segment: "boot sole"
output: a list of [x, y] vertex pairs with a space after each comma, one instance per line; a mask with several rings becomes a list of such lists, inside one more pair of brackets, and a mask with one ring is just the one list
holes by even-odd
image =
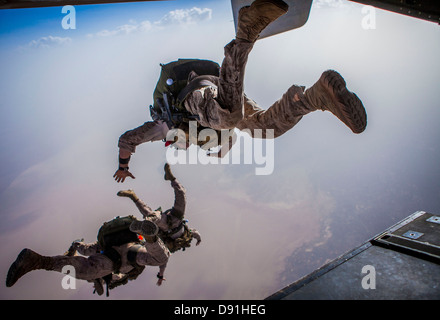
[[148, 220], [145, 220], [141, 221], [133, 221], [131, 225], [130, 224], [130, 229], [132, 232], [139, 233], [142, 235], [149, 236], [153, 236], [157, 234], [158, 233], [158, 229], [157, 225], [152, 222]]
[[333, 70], [328, 70], [323, 73], [319, 81], [328, 92], [336, 107], [336, 109], [327, 109], [331, 112], [343, 122], [356, 134], [362, 133], [365, 129], [367, 124], [367, 117], [366, 112], [361, 100], [357, 97], [358, 96], [347, 89], [345, 80], [343, 78], [339, 73]]
[[21, 276], [25, 274], [26, 273], [20, 274], [23, 272], [19, 269], [22, 269], [21, 265], [26, 259], [32, 255], [32, 251], [29, 249], [23, 249], [20, 253], [17, 258], [11, 266], [8, 271], [8, 272], [6, 280], [6, 286], [8, 287], [12, 287], [18, 280]]
[[[273, 22], [283, 15], [287, 13], [289, 8], [288, 4], [281, 0], [274, 0], [270, 1], [266, 0], [255, 0], [250, 6], [246, 6], [242, 7], [239, 11], [239, 15], [238, 20], [240, 21], [242, 16], [248, 10], [254, 10], [258, 12], [260, 16], [268, 18], [272, 20], [269, 24]], [[237, 38], [252, 42], [258, 40], [258, 36], [255, 40], [254, 37], [248, 37], [251, 33], [248, 31], [248, 35], [243, 35], [237, 36]], [[279, 12], [276, 13], [276, 17], [271, 18], [263, 14], [277, 9]], [[274, 6], [272, 8], [264, 7], [270, 4]]]
[[124, 197], [129, 197], [133, 195], [133, 190], [129, 189], [130, 190], [122, 190], [118, 192], [117, 191], [117, 196]]
[[288, 4], [281, 0], [264, 1], [260, 1], [256, 0], [254, 3], [255, 6], [264, 5], [262, 4], [270, 3], [274, 5], [285, 12], [287, 12], [289, 7]]
[[164, 180], [170, 181], [175, 180], [175, 178], [171, 171], [171, 169], [168, 163], [166, 165], [165, 163], [164, 169], [165, 173], [164, 176]]

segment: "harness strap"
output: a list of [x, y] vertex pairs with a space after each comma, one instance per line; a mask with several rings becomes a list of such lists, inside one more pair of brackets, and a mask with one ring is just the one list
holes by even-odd
[[180, 231], [183, 227], [183, 222], [181, 222], [178, 226], [168, 231], [168, 235], [172, 236], [173, 235]]
[[187, 84], [185, 88], [183, 88], [179, 94], [178, 93], [177, 99], [180, 104], [182, 104], [185, 99], [186, 99], [187, 95], [193, 91], [204, 87], [211, 86], [217, 87], [214, 83], [209, 80], [212, 76], [203, 76], [203, 75], [197, 77]]
[[122, 263], [120, 254], [119, 253], [119, 252], [112, 247], [105, 249], [103, 253], [106, 256], [113, 262], [113, 268], [115, 273], [119, 273], [119, 269], [120, 269]]
[[105, 282], [106, 286], [106, 296], [109, 297], [109, 285], [112, 279], [112, 275], [111, 273], [107, 275], [102, 278]]
[[137, 265], [136, 258], [139, 251], [143, 246], [141, 245], [134, 245], [130, 247], [127, 254], [127, 260], [134, 268], [141, 267], [138, 263]]

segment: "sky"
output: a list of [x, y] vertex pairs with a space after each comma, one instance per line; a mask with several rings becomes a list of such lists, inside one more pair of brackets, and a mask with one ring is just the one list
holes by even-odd
[[[92, 284], [77, 280], [76, 289], [64, 290], [61, 285], [63, 273], [36, 271], [27, 274], [11, 288], [0, 286], [0, 299], [262, 299], [366, 241], [418, 210], [440, 214], [440, 126], [438, 74], [440, 63], [439, 26], [433, 23], [376, 9], [373, 29], [364, 28], [366, 14], [362, 5], [344, 1], [314, 1], [308, 21], [303, 27], [257, 41], [246, 66], [245, 93], [266, 109], [293, 84], [310, 87], [326, 69], [335, 69], [343, 75], [349, 88], [361, 98], [367, 111], [368, 124], [364, 133], [355, 135], [330, 113], [317, 111], [307, 115], [291, 130], [274, 141], [274, 171], [268, 175], [255, 175], [256, 164], [175, 164], [172, 169], [187, 191], [187, 220], [202, 234], [202, 244], [171, 255], [166, 272], [166, 282], [160, 287], [155, 286], [157, 269], [149, 266], [137, 280], [111, 291], [110, 297], [93, 295]], [[136, 179], [118, 185], [112, 177], [117, 168], [117, 140], [122, 133], [151, 119], [148, 110], [160, 71], [159, 64], [182, 58], [201, 58], [222, 62], [224, 46], [235, 36], [230, 1], [178, 1], [76, 6], [76, 29], [63, 29], [61, 7], [0, 11], [0, 201], [0, 250], [2, 254], [0, 277], [6, 278], [7, 270], [22, 248], [27, 247], [44, 255], [61, 255], [73, 240], [80, 238], [93, 242], [102, 223], [118, 215], [139, 214], [130, 200], [115, 196], [119, 190], [132, 188], [151, 207], [172, 207], [174, 191], [163, 178], [166, 149], [161, 141], [138, 146], [129, 166]]]

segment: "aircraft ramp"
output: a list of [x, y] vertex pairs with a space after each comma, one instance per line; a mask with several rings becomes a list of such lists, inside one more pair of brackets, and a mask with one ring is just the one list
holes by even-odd
[[265, 300], [346, 300], [350, 299], [369, 300], [440, 300], [440, 216], [422, 211], [417, 211], [405, 219], [358, 247], [316, 270], [312, 273], [271, 295]]

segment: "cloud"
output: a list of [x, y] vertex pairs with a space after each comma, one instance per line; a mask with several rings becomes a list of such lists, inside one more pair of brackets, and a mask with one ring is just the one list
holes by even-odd
[[69, 37], [62, 37], [52, 36], [50, 35], [46, 37], [42, 37], [37, 40], [33, 40], [28, 43], [27, 48], [48, 48], [62, 46], [70, 44], [73, 40]]
[[317, 0], [313, 1], [313, 6], [316, 8], [339, 8], [347, 6], [347, 1], [339, 0]]
[[104, 30], [100, 31], [95, 34], [89, 34], [88, 37], [98, 36], [99, 37], [104, 37], [120, 35], [125, 35], [150, 31], [152, 27], [151, 22], [147, 21], [144, 21], [140, 23], [137, 23], [131, 20], [131, 24], [126, 24], [118, 27], [113, 30]]
[[162, 28], [175, 25], [183, 26], [184, 25], [193, 25], [205, 21], [210, 20], [212, 16], [212, 9], [206, 8], [201, 9], [201, 8], [194, 7], [191, 9], [179, 9], [169, 12], [159, 20], [152, 23], [147, 20], [138, 23], [130, 19], [130, 23], [118, 27], [112, 30], [103, 30], [93, 34], [89, 34], [88, 37], [91, 38], [95, 36], [100, 37], [107, 37], [111, 36], [124, 35], [147, 32], [151, 30], [155, 27]]
[[202, 9], [195, 7], [191, 9], [179, 9], [171, 11], [158, 21], [157, 20], [154, 24], [158, 26], [165, 26], [177, 24], [179, 25], [183, 25], [196, 24], [203, 21], [210, 20], [212, 16], [212, 9], [206, 8]]

